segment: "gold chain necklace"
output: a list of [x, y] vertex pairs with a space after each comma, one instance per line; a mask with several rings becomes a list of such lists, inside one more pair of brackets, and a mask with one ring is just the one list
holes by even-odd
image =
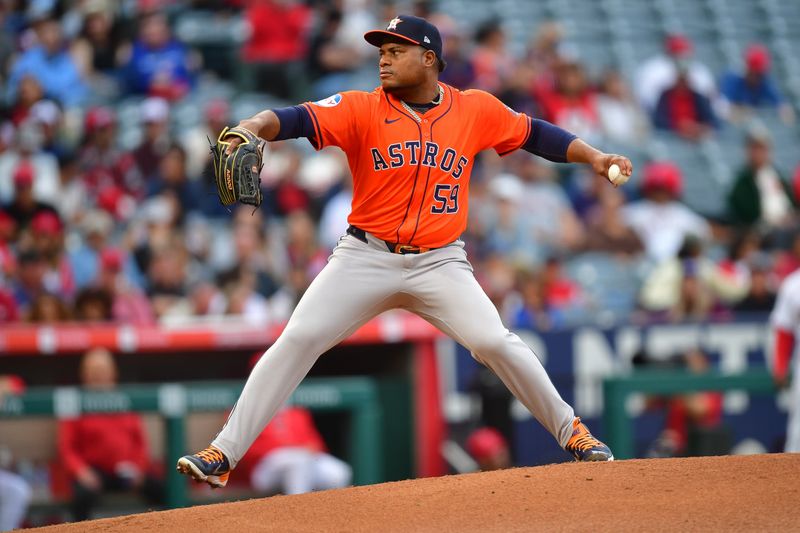
[[[419, 124], [423, 121], [418, 114], [404, 101], [400, 100], [402, 105], [413, 117]], [[438, 105], [443, 101], [444, 91], [441, 85], [438, 85], [439, 93], [437, 97], [431, 103]]]

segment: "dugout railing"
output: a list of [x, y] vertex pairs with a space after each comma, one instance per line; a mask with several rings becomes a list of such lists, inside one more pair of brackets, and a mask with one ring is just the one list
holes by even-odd
[[[233, 406], [243, 386], [242, 381], [233, 382], [171, 383], [156, 385], [121, 385], [112, 391], [87, 391], [78, 387], [30, 388], [25, 394], [5, 396], [0, 402], [0, 418], [13, 419], [35, 417], [66, 419], [85, 413], [110, 413], [119, 412], [154, 413], [160, 415], [164, 422], [164, 460], [166, 464], [166, 507], [171, 508], [188, 505], [187, 478], [177, 473], [172, 467], [177, 459], [188, 451], [186, 447], [186, 418], [190, 413], [225, 411]], [[350, 415], [348, 449], [344, 459], [353, 467], [353, 484], [361, 485], [379, 482], [382, 478], [383, 448], [381, 441], [381, 422], [382, 412], [377, 382], [373, 379], [362, 377], [308, 378], [296, 389], [290, 400], [291, 404], [305, 407], [315, 413], [344, 412]]]
[[616, 459], [627, 459], [635, 457], [633, 422], [627, 411], [627, 402], [629, 395], [636, 393], [667, 396], [696, 392], [709, 391], [729, 392], [734, 391], [768, 394], [776, 394], [774, 383], [767, 369], [751, 370], [738, 374], [724, 374], [716, 372], [701, 374], [693, 374], [685, 372], [645, 371], [605, 379], [603, 384], [604, 398], [604, 412], [603, 417], [606, 441], [613, 451]]
[[[92, 324], [68, 323], [53, 325], [12, 324], [0, 328], [0, 374], [17, 375], [29, 385], [55, 386], [79, 382], [79, 356], [91, 348], [105, 347], [115, 354], [122, 383], [158, 384], [172, 382], [201, 382], [205, 380], [244, 380], [248, 374], [254, 354], [261, 354], [279, 337], [284, 325], [254, 326], [235, 321], [223, 321], [210, 324], [187, 324], [180, 326], [134, 326], [123, 324]], [[347, 339], [321, 356], [310, 371], [309, 379], [361, 376], [375, 379], [384, 411], [393, 413], [391, 417], [384, 417], [384, 458], [381, 481], [441, 475], [447, 471], [439, 451], [445, 434], [436, 346], [443, 334], [421, 317], [402, 311], [389, 311], [366, 323]], [[332, 433], [321, 426], [323, 436]], [[192, 417], [193, 423], [202, 416]], [[0, 448], [4, 440], [0, 434]]]

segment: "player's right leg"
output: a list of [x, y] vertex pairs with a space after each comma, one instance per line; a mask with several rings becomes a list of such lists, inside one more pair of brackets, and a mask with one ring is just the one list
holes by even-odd
[[214, 487], [221, 487], [226, 484], [229, 472], [238, 462], [278, 409], [288, 398], [320, 355], [350, 335], [363, 324], [378, 314], [395, 306], [394, 298], [401, 286], [402, 268], [402, 256], [387, 253], [384, 242], [365, 243], [348, 234], [341, 239], [325, 268], [313, 281], [301, 299], [288, 322], [285, 330], [254, 367], [240, 396], [221, 431], [206, 450], [179, 458], [177, 469], [199, 481], [203, 481]]

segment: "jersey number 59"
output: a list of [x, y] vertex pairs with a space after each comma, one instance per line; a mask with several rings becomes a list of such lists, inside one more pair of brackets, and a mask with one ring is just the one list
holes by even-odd
[[431, 214], [449, 214], [456, 213], [459, 208], [458, 200], [459, 186], [458, 184], [453, 185], [445, 184], [437, 184], [433, 193], [434, 199], [434, 204], [431, 208]]

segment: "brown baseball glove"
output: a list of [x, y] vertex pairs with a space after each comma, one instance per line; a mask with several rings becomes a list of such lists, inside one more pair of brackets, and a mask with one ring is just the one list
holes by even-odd
[[[215, 144], [210, 143], [214, 166], [214, 171], [218, 194], [222, 204], [227, 206], [238, 201], [242, 203], [259, 207], [263, 199], [260, 183], [260, 174], [263, 164], [263, 153], [266, 142], [245, 128], [237, 127], [230, 128], [226, 127], [222, 130]], [[241, 143], [237, 145], [228, 153], [228, 149], [231, 145], [230, 139], [232, 135], [241, 139]]]

